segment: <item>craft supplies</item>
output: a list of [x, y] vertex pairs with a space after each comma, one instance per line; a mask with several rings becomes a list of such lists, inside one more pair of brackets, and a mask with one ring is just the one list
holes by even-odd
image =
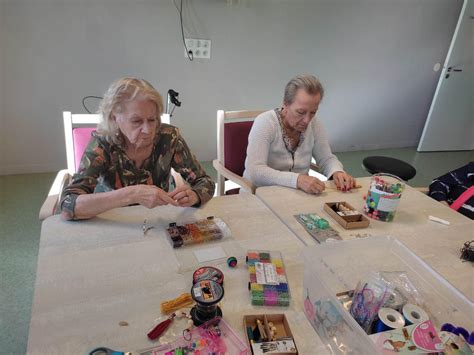
[[147, 225], [147, 220], [145, 219], [142, 225], [142, 229], [143, 235], [146, 235], [147, 231], [154, 228], [155, 227], [151, 225]]
[[233, 329], [219, 316], [200, 326], [185, 332], [183, 336], [169, 343], [159, 345], [146, 349], [141, 350], [136, 353], [139, 355], [191, 355], [218, 354], [247, 355], [249, 352], [243, 340], [239, 338]]
[[259, 354], [296, 354], [298, 353], [289, 324], [285, 315], [283, 314], [260, 314], [256, 315], [244, 315], [243, 320], [243, 325], [246, 330], [247, 340], [251, 348], [254, 355]]
[[[447, 331], [440, 331], [439, 336], [445, 346], [446, 353], [454, 355], [471, 355], [474, 353], [473, 350], [467, 341], [463, 337]], [[474, 339], [474, 333], [470, 333], [473, 335], [473, 341]]]
[[375, 344], [378, 350], [385, 354], [391, 354], [395, 352], [398, 354], [414, 354], [437, 353], [441, 353], [446, 348], [431, 321], [429, 321], [404, 327], [390, 330], [371, 335], [369, 337]]
[[385, 281], [376, 272], [371, 272], [368, 277], [360, 281], [359, 282], [355, 290], [350, 310], [350, 313], [361, 327], [369, 334], [374, 320], [379, 310], [389, 297], [393, 289], [392, 286]]
[[463, 337], [467, 343], [471, 344], [469, 345], [474, 345], [474, 332], [469, 333], [465, 328], [461, 327], [456, 327], [455, 325], [448, 323], [446, 323], [441, 326], [441, 331], [449, 332]]
[[433, 216], [429, 215], [428, 218], [431, 221], [446, 225], [450, 225], [450, 222], [446, 220]]
[[252, 305], [279, 306], [289, 306], [290, 298], [290, 292], [286, 276], [282, 257], [280, 252], [270, 251], [249, 250], [246, 258], [250, 281], [249, 286], [251, 301]]
[[392, 221], [395, 215], [395, 212], [401, 197], [405, 185], [403, 181], [395, 175], [387, 174], [374, 174], [371, 180], [368, 192], [365, 198], [366, 204], [365, 202], [364, 210], [368, 216], [374, 219], [386, 222]]
[[234, 257], [232, 256], [227, 259], [227, 265], [231, 268], [235, 268], [237, 265], [237, 259]]
[[195, 325], [198, 326], [208, 321], [217, 316], [222, 317], [222, 311], [217, 305], [222, 299], [224, 295], [224, 289], [220, 284], [212, 280], [201, 280], [194, 284], [191, 290], [191, 295], [196, 304], [191, 310], [190, 314]]
[[401, 311], [403, 306], [406, 302], [405, 298], [399, 290], [395, 288], [392, 292], [383, 306], [389, 308], [391, 308], [400, 312]]
[[185, 307], [191, 306], [194, 302], [190, 294], [188, 293], [182, 293], [178, 298], [166, 301], [161, 303], [160, 309], [163, 314], [168, 314], [175, 311]]
[[147, 333], [147, 335], [150, 340], [154, 340], [160, 337], [166, 330], [170, 325], [173, 320], [176, 316], [176, 314], [172, 313], [169, 317], [160, 323], [158, 324]]
[[224, 275], [222, 271], [217, 268], [210, 266], [205, 266], [197, 269], [193, 274], [193, 284], [194, 284], [202, 280], [212, 280], [223, 286], [224, 280]]
[[421, 308], [419, 306], [412, 304], [408, 303], [403, 306], [403, 315], [408, 325], [413, 324], [421, 323], [427, 321], [429, 318], [428, 314]]
[[474, 262], [474, 240], [470, 241], [466, 241], [463, 248], [461, 248], [461, 254], [460, 258], [467, 261]]
[[363, 228], [367, 227], [370, 223], [368, 219], [355, 209], [347, 202], [328, 202], [324, 204], [324, 210], [344, 228], [346, 229]]
[[225, 235], [230, 234], [228, 227], [221, 219], [211, 216], [206, 219], [200, 220], [193, 223], [179, 225], [175, 222], [169, 224], [169, 228], [167, 228], [168, 235], [173, 247], [177, 248], [188, 245], [218, 240], [222, 239]]
[[397, 311], [393, 309], [389, 308], [381, 308], [378, 312], [378, 320], [375, 324], [374, 332], [377, 333], [382, 332], [388, 330], [401, 328], [405, 326], [405, 321], [402, 315]]
[[109, 348], [105, 347], [99, 347], [97, 348], [96, 348], [90, 352], [89, 351], [89, 355], [132, 355], [132, 352], [125, 352], [113, 350]]
[[325, 242], [329, 239], [336, 240], [341, 240], [341, 239], [337, 231], [332, 228], [327, 220], [314, 213], [309, 214], [299, 214], [294, 216], [297, 220], [305, 229], [318, 243]]

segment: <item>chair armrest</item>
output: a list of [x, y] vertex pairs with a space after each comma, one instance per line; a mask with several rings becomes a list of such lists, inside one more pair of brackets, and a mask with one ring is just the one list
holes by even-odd
[[47, 197], [41, 207], [39, 214], [39, 219], [42, 220], [55, 214], [56, 210], [58, 206], [63, 188], [65, 184], [70, 181], [71, 176], [66, 168], [58, 172], [49, 192]]
[[216, 159], [214, 160], [213, 161], [213, 166], [219, 174], [220, 174], [229, 180], [239, 185], [248, 191], [251, 191], [253, 195], [254, 194], [255, 194], [256, 187], [247, 179], [244, 178], [234, 173], [228, 169], [224, 167], [220, 161]]

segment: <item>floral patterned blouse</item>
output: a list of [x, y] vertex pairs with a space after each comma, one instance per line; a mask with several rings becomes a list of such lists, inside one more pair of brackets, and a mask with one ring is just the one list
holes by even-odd
[[127, 186], [143, 184], [154, 185], [166, 191], [170, 190], [170, 182], [171, 168], [178, 172], [197, 194], [200, 199], [200, 204], [203, 204], [212, 198], [215, 188], [215, 183], [206, 173], [189, 149], [177, 127], [165, 124], [161, 124], [155, 137], [154, 148], [149, 158], [145, 160], [141, 168], [137, 168], [132, 160], [130, 160], [121, 146], [107, 141], [104, 136], [94, 132], [81, 160], [78, 172], [74, 175], [70, 184], [64, 188], [61, 204], [62, 209], [74, 215], [75, 204], [77, 197], [81, 194], [88, 194], [100, 191], [109, 191], [119, 189]]

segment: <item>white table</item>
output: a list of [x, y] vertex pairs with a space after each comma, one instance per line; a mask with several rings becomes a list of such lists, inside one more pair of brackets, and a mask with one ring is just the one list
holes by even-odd
[[[175, 253], [165, 235], [168, 223], [201, 219], [211, 215], [222, 218], [230, 227], [235, 242], [241, 250], [237, 269], [229, 269], [224, 263], [218, 266], [225, 274], [225, 296], [221, 304], [225, 319], [244, 340], [243, 314], [283, 313], [287, 316], [301, 354], [325, 353], [324, 346], [303, 313], [302, 271], [304, 266], [300, 254], [304, 245], [288, 229], [259, 199], [250, 194], [215, 198], [200, 209], [167, 206], [148, 210], [140, 206], [115, 209], [89, 221], [66, 222], [55, 216], [46, 219], [42, 226], [37, 275], [27, 350], [29, 354], [84, 354], [98, 346], [106, 346], [116, 350], [131, 351], [142, 349], [153, 345], [147, 338], [146, 334], [160, 315], [160, 303], [189, 291], [192, 285], [192, 271], [183, 271], [182, 262], [175, 256], [184, 254]], [[280, 250], [283, 255], [290, 285], [292, 300], [289, 308], [257, 307], [251, 305], [248, 293], [248, 274], [243, 257], [248, 249]], [[156, 227], [143, 236], [142, 225], [144, 219]], [[127, 321], [129, 326], [119, 326], [120, 321]], [[171, 341], [171, 333], [162, 338]]]
[[[293, 215], [305, 213], [315, 213], [327, 219], [332, 227], [338, 231], [342, 239], [348, 239], [381, 235], [389, 235], [397, 238], [406, 245], [470, 299], [474, 301], [474, 269], [473, 264], [459, 259], [459, 251], [465, 241], [474, 239], [474, 221], [437, 202], [426, 195], [407, 185], [404, 191], [393, 222], [383, 222], [371, 219], [369, 227], [361, 229], [344, 229], [323, 210], [324, 203], [346, 201], [359, 211], [363, 211], [364, 202], [363, 197], [367, 192], [370, 178], [358, 178], [358, 184], [363, 185], [360, 189], [345, 193], [338, 191], [333, 188], [319, 195], [309, 195], [302, 191], [279, 186], [257, 188], [256, 194], [302, 242], [308, 245], [318, 244]], [[451, 222], [449, 226], [433, 222], [428, 219], [429, 214]], [[329, 181], [328, 186], [333, 187], [333, 183]]]

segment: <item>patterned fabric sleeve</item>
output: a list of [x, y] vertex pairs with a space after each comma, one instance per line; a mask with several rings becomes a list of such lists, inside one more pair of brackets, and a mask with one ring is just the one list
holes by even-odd
[[180, 134], [178, 128], [176, 131], [177, 135], [177, 139], [174, 154], [172, 160], [172, 168], [181, 175], [185, 181], [189, 183], [193, 191], [195, 191], [200, 199], [200, 202], [196, 206], [202, 205], [211, 199], [213, 196], [215, 188], [215, 184], [211, 178], [206, 173], [190, 150], [185, 141]]
[[93, 193], [96, 186], [98, 177], [106, 170], [107, 162], [108, 160], [104, 151], [104, 147], [94, 133], [82, 157], [78, 172], [73, 176], [70, 184], [64, 188], [61, 204], [61, 210], [69, 213], [73, 218], [77, 196], [83, 194], [89, 194]]
[[474, 162], [471, 163], [448, 173], [433, 180], [429, 187], [429, 196], [438, 201], [444, 201], [448, 200], [448, 196], [453, 188], [458, 185], [470, 185], [468, 180], [473, 178], [474, 172]]

